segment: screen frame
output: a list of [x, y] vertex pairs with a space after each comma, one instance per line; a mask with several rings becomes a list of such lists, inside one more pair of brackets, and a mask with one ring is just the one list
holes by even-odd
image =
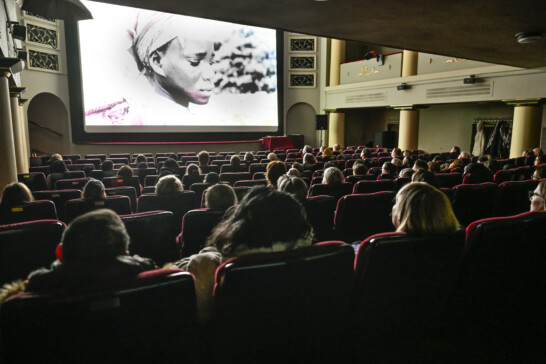
[[284, 32], [276, 29], [277, 79], [277, 104], [278, 126], [276, 132], [266, 131], [240, 132], [173, 132], [169, 131], [149, 133], [113, 132], [99, 132], [87, 133], [84, 128], [84, 115], [82, 74], [80, 54], [79, 33], [77, 22], [65, 21], [65, 34], [67, 58], [68, 81], [70, 100], [70, 110], [72, 137], [72, 143], [80, 144], [106, 143], [110, 144], [145, 143], [178, 143], [229, 142], [256, 141], [265, 136], [275, 136], [284, 135], [284, 61]]

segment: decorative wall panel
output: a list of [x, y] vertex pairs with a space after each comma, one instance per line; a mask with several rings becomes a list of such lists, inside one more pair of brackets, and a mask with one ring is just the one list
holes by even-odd
[[312, 55], [307, 56], [291, 55], [289, 59], [289, 69], [292, 70], [315, 70], [316, 68], [316, 56], [310, 56]]
[[58, 47], [58, 32], [57, 28], [43, 26], [29, 22], [25, 22], [27, 29], [27, 37], [26, 42], [29, 43], [40, 45], [50, 48], [57, 49]]
[[289, 38], [289, 52], [306, 52], [315, 53], [317, 49], [316, 45], [317, 41], [316, 37], [302, 36], [295, 36]]
[[312, 88], [316, 87], [316, 84], [315, 73], [289, 73], [289, 88]]
[[30, 69], [43, 71], [50, 72], [60, 73], [61, 68], [60, 61], [60, 57], [59, 53], [53, 52], [49, 52], [44, 50], [31, 48], [27, 47], [26, 50], [28, 53], [28, 63], [27, 67]]

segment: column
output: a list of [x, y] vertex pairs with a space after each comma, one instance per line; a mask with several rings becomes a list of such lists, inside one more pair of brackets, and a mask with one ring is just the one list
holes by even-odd
[[402, 77], [412, 76], [417, 75], [418, 56], [418, 52], [417, 52], [405, 50], [403, 51], [402, 68]]
[[[330, 55], [330, 67], [329, 86], [335, 86], [340, 84], [340, 66], [345, 60], [345, 56], [346, 42], [341, 40], [333, 39], [331, 40]], [[345, 132], [345, 113], [329, 112], [328, 131], [324, 139], [327, 146], [331, 146], [337, 144], [344, 146], [345, 142], [344, 134]]]
[[4, 160], [0, 165], [0, 192], [10, 183], [17, 181], [17, 171], [15, 149], [13, 131], [10, 96], [8, 79], [11, 75], [9, 71], [4, 70], [0, 70], [0, 154]]
[[537, 102], [533, 104], [515, 104], [514, 111], [512, 133], [510, 152], [510, 158], [516, 158], [522, 155], [523, 150], [538, 147], [540, 147], [540, 139], [542, 124], [542, 106]]
[[25, 173], [29, 171], [30, 163], [30, 147], [29, 138], [28, 121], [24, 109], [24, 105], [27, 99], [23, 99], [19, 98], [19, 111], [20, 115], [21, 127], [23, 139], [23, 145], [25, 160], [24, 158], [25, 164]]
[[400, 115], [399, 136], [398, 147], [403, 150], [414, 150], [418, 149], [419, 123], [419, 110], [409, 109], [400, 110]]
[[19, 99], [24, 88], [11, 88], [10, 90], [11, 114], [13, 133], [15, 151], [16, 159], [17, 173], [25, 173], [25, 156], [23, 143], [24, 143], [20, 116], [19, 105]]

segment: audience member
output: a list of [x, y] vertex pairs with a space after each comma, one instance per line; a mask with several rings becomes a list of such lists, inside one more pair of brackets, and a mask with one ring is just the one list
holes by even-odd
[[29, 188], [25, 184], [18, 182], [14, 182], [9, 184], [5, 187], [2, 195], [2, 199], [0, 205], [3, 208], [12, 208], [10, 207], [21, 205], [25, 203], [34, 201], [34, 198]]
[[440, 172], [441, 169], [439, 164], [435, 162], [431, 161], [432, 162], [428, 162], [428, 171], [433, 172], [431, 173], [436, 173]]
[[393, 158], [390, 163], [391, 163], [396, 167], [402, 167], [403, 165], [403, 163], [401, 159], [397, 158]]
[[437, 188], [440, 188], [440, 183], [437, 177], [433, 172], [427, 171], [419, 170], [412, 175], [412, 182], [421, 182], [428, 183], [428, 184]]
[[112, 169], [114, 168], [114, 164], [112, 160], [108, 159], [106, 159], [102, 162], [101, 167], [101, 168], [103, 172], [103, 176], [106, 177], [112, 177], [116, 175], [116, 172]]
[[460, 147], [454, 145], [450, 152], [450, 159], [457, 159], [459, 156], [461, 152], [461, 151]]
[[535, 157], [541, 156], [543, 155], [543, 151], [542, 149], [537, 147], [533, 149], [533, 153]]
[[51, 155], [48, 161], [49, 164], [53, 163], [55, 161], [63, 161], [63, 159], [61, 155], [57, 153], [55, 153]]
[[254, 163], [254, 159], [255, 157], [253, 153], [251, 152], [246, 152], [244, 156], [244, 162], [248, 168], [250, 165], [250, 164]]
[[311, 146], [307, 145], [305, 145], [302, 149], [302, 154], [312, 153], [313, 150]]
[[402, 150], [399, 148], [394, 148], [391, 152], [391, 156], [394, 160], [395, 158], [399, 159], [403, 158]]
[[86, 184], [83, 189], [82, 196], [84, 201], [90, 201], [88, 202], [103, 200], [106, 198], [105, 187], [101, 181], [94, 179], [90, 179]]
[[535, 157], [534, 166], [536, 167], [540, 166], [544, 164], [546, 164], [546, 155], [540, 155]]
[[394, 179], [396, 176], [396, 167], [393, 163], [389, 162], [385, 162], [382, 166], [381, 175], [380, 179]]
[[54, 160], [51, 164], [49, 170], [50, 170], [50, 174], [46, 177], [46, 182], [48, 189], [54, 189], [55, 187], [55, 182], [60, 179], [64, 178], [64, 173], [68, 171], [68, 168], [67, 168], [65, 163], [61, 160]]
[[470, 163], [465, 166], [464, 171], [464, 175], [471, 174], [472, 179], [470, 183], [476, 183], [493, 182], [493, 175], [485, 165], [480, 163]]
[[210, 160], [210, 156], [208, 152], [206, 151], [202, 151], [197, 154], [198, 160], [198, 164], [200, 171], [201, 174], [205, 174], [209, 172], [210, 170], [210, 165], [209, 167]]
[[304, 167], [302, 163], [296, 162], [292, 164], [292, 168], [293, 168], [297, 169], [301, 176], [302, 173], [303, 175], [304, 169]]
[[135, 160], [135, 162], [137, 165], [141, 163], [145, 163], [146, 165], [145, 169], [146, 167], [147, 169], [147, 158], [142, 154], [138, 154]]
[[343, 153], [342, 149], [339, 144], [334, 144], [331, 151], [336, 152], [340, 154], [344, 154]]
[[308, 187], [306, 183], [302, 179], [295, 176], [288, 175], [284, 175], [279, 178], [278, 183], [277, 190], [285, 192], [290, 194], [298, 201], [303, 204], [306, 200], [308, 191]]
[[531, 201], [530, 209], [531, 211], [540, 212], [546, 212], [546, 206], [545, 202], [546, 198], [546, 180], [542, 180], [539, 184], [534, 191], [530, 191], [530, 203]]
[[287, 170], [286, 171], [286, 166], [283, 162], [277, 161], [273, 161], [267, 164], [265, 177], [268, 183], [268, 186], [271, 187], [276, 188], [277, 186], [277, 181], [279, 177], [285, 174], [286, 174]]
[[156, 190], [156, 194], [159, 196], [168, 196], [177, 194], [183, 191], [184, 187], [179, 179], [173, 175], [167, 175], [160, 178], [159, 179], [155, 186]]
[[538, 167], [537, 166], [532, 176], [532, 179], [535, 180], [539, 180], [545, 178], [546, 178], [546, 165], [542, 165]]
[[147, 163], [144, 162], [140, 162], [139, 164], [138, 162], [137, 169], [142, 170], [146, 170], [148, 167]]
[[200, 170], [198, 166], [198, 165], [192, 163], [186, 168], [186, 172], [184, 176], [182, 181], [187, 190], [188, 189], [189, 189], [192, 184], [195, 183], [199, 183], [203, 181], [203, 177], [200, 174]]
[[344, 177], [342, 172], [337, 168], [335, 167], [329, 167], [324, 170], [322, 183], [325, 184], [332, 186], [339, 185], [344, 182]]
[[367, 174], [368, 170], [368, 168], [362, 163], [354, 163], [353, 166], [353, 175], [363, 175]]
[[271, 162], [272, 161], [277, 161], [278, 159], [276, 154], [274, 153], [270, 153], [267, 155], [267, 159]]
[[310, 153], [305, 153], [303, 159], [303, 165], [305, 170], [313, 170], [315, 167], [317, 163], [317, 161], [314, 155]]
[[392, 210], [392, 222], [398, 232], [404, 232], [408, 234], [422, 236], [448, 234], [454, 232], [459, 228], [459, 224], [452, 209], [450, 201], [445, 194], [436, 188], [426, 183], [413, 182], [406, 185], [397, 193], [395, 203]]
[[179, 166], [176, 160], [177, 159], [169, 158], [168, 159], [164, 161], [162, 168], [162, 169], [166, 169], [172, 173], [173, 174], [178, 174], [179, 172]]
[[416, 172], [420, 170], [424, 171], [428, 170], [428, 164], [425, 160], [419, 159], [417, 159], [414, 164], [413, 167], [413, 171]]
[[206, 174], [206, 175], [203, 182], [208, 184], [210, 185], [214, 185], [220, 182], [220, 178], [218, 174], [215, 172], [210, 172]]
[[85, 214], [78, 217], [71, 222], [63, 233], [59, 260], [55, 261], [49, 270], [43, 268], [33, 272], [29, 276], [29, 280], [26, 290], [31, 292], [50, 291], [62, 291], [100, 284], [108, 284], [113, 281], [131, 278], [144, 271], [154, 269], [155, 265], [150, 259], [127, 255], [130, 240], [123, 223], [114, 211], [104, 209], [100, 209]]
[[325, 161], [325, 162], [333, 158], [333, 152], [331, 148], [327, 147], [322, 152], [323, 161]]
[[232, 187], [227, 184], [215, 184], [205, 190], [205, 206], [212, 209], [222, 210], [225, 211], [230, 207], [237, 204], [238, 200], [235, 192]]
[[255, 187], [248, 192], [238, 205], [231, 207], [224, 215], [223, 219], [214, 229], [207, 242], [207, 246], [200, 253], [181, 260], [175, 263], [178, 268], [186, 269], [194, 275], [199, 313], [202, 320], [210, 319], [212, 311], [213, 289], [216, 269], [224, 260], [246, 254], [275, 252], [295, 249], [311, 245], [313, 235], [312, 227], [307, 220], [304, 208], [296, 199], [289, 194], [265, 187]]
[[457, 159], [453, 161], [448, 167], [449, 170], [452, 170], [456, 168], [463, 168], [463, 163], [461, 159]]
[[399, 176], [401, 178], [411, 178], [414, 172], [412, 168], [405, 168], [400, 171]]
[[248, 171], [248, 169], [246, 164], [246, 162], [244, 166], [241, 165], [241, 160], [239, 156], [237, 155], [232, 155], [230, 159], [230, 165], [232, 166], [233, 170], [233, 172], [239, 172]]
[[299, 177], [297, 178], [301, 177], [299, 170], [295, 168], [290, 168], [287, 173], [287, 175], [297, 177]]
[[117, 173], [117, 177], [118, 176], [125, 179], [126, 178], [131, 178], [129, 177], [133, 176], [133, 172], [132, 168], [128, 165], [121, 166]]

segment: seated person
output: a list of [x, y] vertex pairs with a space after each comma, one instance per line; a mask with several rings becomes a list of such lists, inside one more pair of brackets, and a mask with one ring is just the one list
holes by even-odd
[[428, 184], [437, 188], [440, 188], [440, 182], [438, 178], [437, 178], [435, 174], [429, 171], [420, 171], [422, 170], [415, 172], [412, 176], [412, 182], [423, 182]]
[[161, 197], [162, 196], [169, 196], [177, 194], [184, 190], [183, 186], [181, 182], [178, 178], [173, 175], [167, 175], [160, 178], [159, 179], [155, 186], [156, 190], [156, 194]]
[[546, 155], [541, 154], [541, 155], [535, 157], [534, 164], [535, 167], [542, 166], [540, 165], [546, 164]]
[[250, 165], [250, 164], [254, 163], [254, 159], [255, 157], [253, 153], [251, 152], [246, 152], [244, 156], [244, 162], [248, 168]]
[[245, 164], [241, 164], [241, 160], [239, 156], [237, 155], [232, 155], [230, 159], [230, 164], [232, 167], [232, 171], [235, 172], [248, 172], [248, 166]]
[[203, 181], [203, 183], [206, 183], [212, 186], [220, 182], [220, 178], [218, 174], [215, 172], [211, 172], [207, 173]]
[[186, 269], [194, 275], [198, 306], [200, 318], [206, 321], [211, 317], [213, 300], [212, 296], [216, 269], [224, 260], [246, 254], [276, 252], [296, 249], [310, 245], [313, 238], [312, 228], [307, 220], [305, 211], [302, 205], [289, 194], [265, 187], [255, 187], [248, 192], [238, 205], [231, 207], [224, 215], [221, 222], [216, 226], [207, 241], [207, 246], [197, 254], [183, 259], [173, 264], [179, 268]]
[[322, 152], [323, 161], [325, 162], [329, 160], [333, 159], [333, 152], [331, 148], [327, 147], [328, 148], [324, 148], [324, 150]]
[[57, 153], [55, 153], [51, 155], [48, 161], [49, 165], [50, 164], [57, 160], [59, 161], [63, 161], [63, 159], [61, 155]]
[[112, 160], [107, 159], [102, 162], [101, 167], [103, 174], [104, 177], [112, 177], [116, 175], [116, 172], [113, 170], [114, 164], [112, 161]]
[[301, 203], [304, 204], [306, 200], [308, 192], [308, 187], [306, 183], [300, 178], [293, 176], [287, 174], [282, 176], [278, 179], [277, 190], [285, 192], [291, 194], [297, 200]]
[[295, 177], [299, 177], [297, 178], [301, 177], [300, 171], [298, 169], [294, 168], [290, 168], [287, 173], [287, 175], [293, 176]]
[[314, 155], [310, 153], [305, 153], [303, 159], [303, 165], [305, 170], [314, 170], [316, 166], [317, 162], [317, 161]]
[[0, 204], [0, 207], [9, 209], [10, 207], [21, 205], [25, 203], [34, 201], [34, 198], [29, 188], [25, 184], [18, 182], [13, 182], [6, 186], [3, 192], [2, 197]]
[[436, 173], [440, 172], [441, 168], [440, 169], [440, 164], [436, 162], [430, 161], [432, 162], [428, 162], [428, 171], [433, 172], [431, 173]]
[[428, 169], [428, 163], [425, 161], [421, 159], [417, 159], [414, 164], [413, 167], [413, 171], [416, 172], [420, 170], [427, 171]]
[[338, 154], [343, 154], [343, 151], [339, 144], [334, 144], [332, 148], [332, 150], [335, 154], [336, 151]]
[[210, 156], [208, 152], [206, 151], [202, 151], [197, 154], [198, 159], [198, 164], [200, 171], [201, 174], [205, 174], [209, 172], [210, 168], [209, 164], [210, 160]]
[[534, 191], [530, 192], [530, 200], [531, 204], [530, 207], [530, 211], [541, 212], [546, 212], [546, 202], [545, 204], [546, 196], [546, 180], [542, 180], [539, 184]]
[[100, 209], [85, 214], [78, 217], [71, 222], [63, 233], [59, 259], [53, 263], [51, 269], [40, 269], [30, 274], [26, 290], [31, 292], [72, 290], [86, 286], [101, 284], [107, 284], [117, 280], [129, 279], [144, 271], [155, 269], [155, 263], [149, 259], [136, 256], [128, 256], [128, 248], [130, 240], [123, 223], [117, 214], [107, 209]]
[[303, 164], [298, 162], [294, 162], [292, 165], [292, 168], [297, 169], [301, 176], [302, 173], [303, 175], [304, 169], [304, 168]]
[[101, 181], [95, 179], [91, 179], [85, 184], [82, 194], [83, 200], [91, 202], [94, 201], [102, 200], [106, 198], [105, 187]]
[[382, 168], [381, 175], [377, 178], [380, 179], [394, 179], [396, 176], [396, 167], [393, 163], [389, 162], [385, 162], [382, 166]]
[[358, 161], [353, 164], [353, 175], [366, 175], [368, 171], [368, 169], [364, 163], [356, 163], [361, 161]]
[[533, 153], [535, 157], [541, 156], [543, 155], [543, 151], [542, 149], [537, 147], [533, 149]]
[[[391, 152], [391, 157], [394, 159], [399, 159], [403, 158], [403, 154], [401, 149], [399, 148], [393, 148], [393, 150]], [[408, 150], [407, 152], [409, 152]]]
[[447, 169], [452, 170], [457, 168], [461, 168], [461, 170], [464, 166], [462, 159], [456, 159], [449, 165]]
[[49, 170], [50, 170], [50, 174], [46, 177], [46, 182], [48, 189], [54, 189], [55, 187], [55, 182], [60, 179], [64, 178], [64, 172], [68, 172], [68, 168], [67, 168], [65, 163], [61, 160], [60, 160], [55, 159], [51, 164]]
[[274, 153], [270, 153], [267, 155], [267, 159], [270, 161], [277, 161], [277, 159], [278, 159], [276, 154]]
[[123, 178], [121, 179], [126, 179], [131, 177], [133, 176], [133, 172], [132, 168], [128, 165], [121, 166], [117, 173], [117, 176]]
[[273, 161], [269, 163], [268, 163], [266, 168], [266, 172], [265, 176], [269, 187], [277, 188], [277, 181], [279, 177], [285, 174], [286, 174], [287, 170], [286, 171], [286, 166], [283, 162], [279, 161]]
[[471, 183], [476, 183], [493, 182], [493, 175], [485, 165], [480, 163], [470, 163], [465, 166], [464, 171], [464, 176], [471, 174], [472, 179]]
[[140, 167], [140, 166], [137, 168], [148, 168], [147, 163], [147, 159], [143, 154], [138, 154], [135, 160], [135, 164], [136, 162], [137, 166], [144, 162], [145, 166], [146, 167]]
[[411, 178], [414, 172], [412, 168], [405, 168], [400, 171], [399, 176], [401, 178]]
[[302, 149], [302, 154], [311, 153], [312, 153], [313, 149], [310, 145], [305, 145]]
[[414, 235], [423, 236], [448, 234], [454, 232], [459, 229], [459, 224], [452, 209], [451, 204], [447, 196], [442, 192], [436, 188], [426, 183], [417, 182], [413, 182], [402, 187], [396, 196], [395, 204], [392, 209], [392, 220], [397, 232], [403, 232]]
[[344, 178], [343, 174], [338, 168], [334, 167], [329, 167], [324, 170], [322, 184], [326, 184], [331, 186], [335, 186], [343, 184]]
[[221, 210], [225, 211], [230, 207], [237, 204], [238, 200], [234, 190], [230, 185], [226, 184], [215, 184], [205, 190], [205, 205], [207, 208]]
[[193, 183], [200, 183], [203, 181], [203, 177], [200, 174], [200, 170], [198, 166], [198, 165], [192, 163], [187, 167], [186, 172], [184, 176], [182, 181], [186, 189], [189, 189]]
[[172, 173], [173, 174], [178, 174], [179, 172], [179, 166], [176, 160], [177, 159], [169, 158], [163, 163], [161, 170], [165, 169]]

